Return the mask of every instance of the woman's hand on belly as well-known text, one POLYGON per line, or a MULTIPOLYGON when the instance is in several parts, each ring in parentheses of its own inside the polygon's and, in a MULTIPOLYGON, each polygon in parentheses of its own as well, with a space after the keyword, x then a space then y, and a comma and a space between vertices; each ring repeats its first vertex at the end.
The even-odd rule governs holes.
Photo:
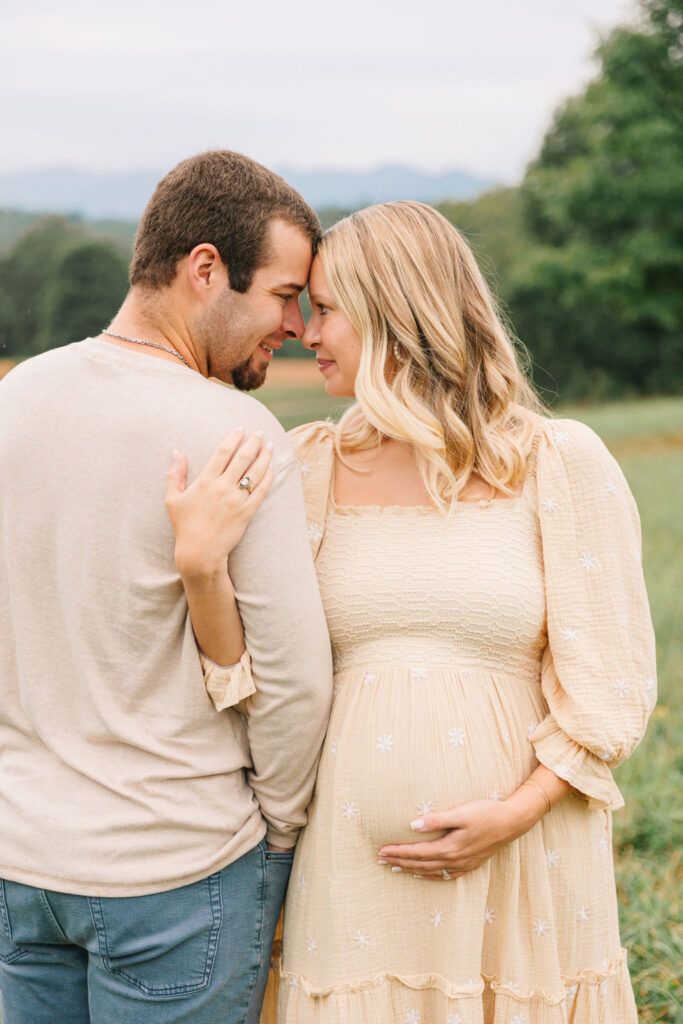
POLYGON ((413 829, 422 833, 447 830, 446 834, 435 840, 420 843, 383 846, 378 853, 379 862, 428 879, 445 881, 480 867, 499 850, 527 830, 510 811, 505 801, 487 800, 475 800, 443 812, 433 812, 410 823, 413 829))

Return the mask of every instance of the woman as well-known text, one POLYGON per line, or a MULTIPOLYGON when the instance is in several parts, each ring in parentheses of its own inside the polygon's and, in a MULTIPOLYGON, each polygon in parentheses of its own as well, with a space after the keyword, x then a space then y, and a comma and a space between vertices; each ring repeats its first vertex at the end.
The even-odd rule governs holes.
MULTIPOLYGON (((302 466, 313 550, 335 656, 336 697, 307 826, 298 844, 288 895, 278 1021, 282 1024, 569 1024, 632 1024, 637 1016, 618 930, 609 813, 623 803, 609 769, 629 756, 641 737, 654 699, 654 644, 641 568, 638 514, 621 472, 598 438, 585 425, 542 417, 472 255, 459 233, 429 206, 401 202, 369 208, 342 221, 325 233, 308 281, 313 314, 302 340, 315 354, 329 394, 357 397, 338 425, 315 423, 292 432, 302 466)), ((199 646, 213 643, 211 629, 199 621, 199 646)), ((203 613, 190 599, 194 625, 203 613)))

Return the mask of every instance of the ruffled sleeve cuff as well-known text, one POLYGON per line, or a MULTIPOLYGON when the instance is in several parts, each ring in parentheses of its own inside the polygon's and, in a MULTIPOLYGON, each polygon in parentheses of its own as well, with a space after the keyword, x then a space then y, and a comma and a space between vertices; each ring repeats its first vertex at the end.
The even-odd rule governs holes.
POLYGON ((221 666, 214 662, 200 651, 199 656, 207 691, 218 711, 234 706, 256 692, 256 687, 252 678, 250 657, 246 649, 239 662, 229 666, 221 666))
POLYGON ((577 743, 559 728, 550 714, 537 727, 531 738, 538 761, 570 784, 573 788, 586 797, 591 809, 616 810, 624 805, 623 797, 613 778, 610 768, 595 755, 577 743))

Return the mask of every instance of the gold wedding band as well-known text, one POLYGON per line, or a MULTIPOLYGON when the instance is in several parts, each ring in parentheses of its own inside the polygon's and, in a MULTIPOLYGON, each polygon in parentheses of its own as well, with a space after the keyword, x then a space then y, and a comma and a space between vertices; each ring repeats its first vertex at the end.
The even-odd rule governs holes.
POLYGON ((250 494, 252 491, 252 481, 249 476, 245 476, 238 482, 238 487, 243 490, 247 490, 250 494))

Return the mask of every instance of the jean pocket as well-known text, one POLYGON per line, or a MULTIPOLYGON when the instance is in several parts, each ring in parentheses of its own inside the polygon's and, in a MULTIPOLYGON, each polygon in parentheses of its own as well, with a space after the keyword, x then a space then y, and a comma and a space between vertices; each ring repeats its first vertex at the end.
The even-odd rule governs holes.
POLYGON ((271 861, 276 862, 280 861, 290 865, 293 861, 295 849, 293 848, 290 850, 283 851, 267 850, 265 856, 267 862, 271 861))
POLYGON ((106 971, 125 980, 148 996, 166 997, 199 991, 208 986, 213 968, 223 916, 219 871, 205 879, 175 890, 138 897, 107 898, 91 897, 89 901, 97 933, 100 956, 106 971))
POLYGON ((12 938, 12 934, 8 909, 7 905, 4 880, 0 878, 0 962, 8 964, 20 959, 27 955, 27 951, 23 950, 16 946, 12 938))

